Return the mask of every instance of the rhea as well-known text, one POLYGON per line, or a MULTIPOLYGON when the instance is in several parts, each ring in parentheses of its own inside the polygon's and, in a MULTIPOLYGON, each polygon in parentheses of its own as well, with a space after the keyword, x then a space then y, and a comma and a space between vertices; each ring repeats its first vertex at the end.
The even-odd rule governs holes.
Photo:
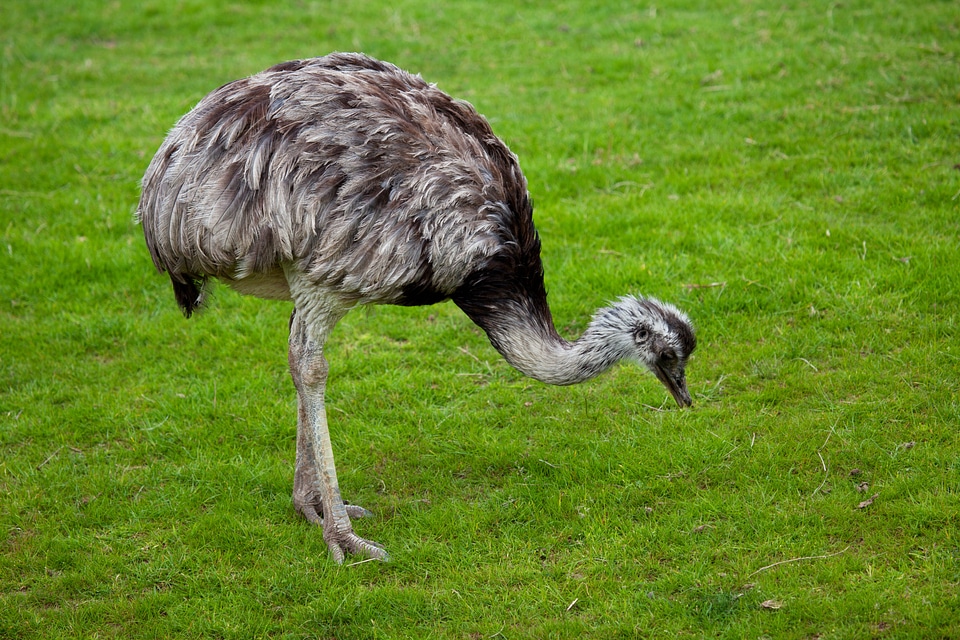
POLYGON ((364 304, 427 305, 450 299, 484 330, 494 348, 517 370, 547 384, 568 385, 590 379, 622 360, 634 361, 653 372, 681 407, 691 405, 684 369, 697 341, 688 317, 676 307, 649 297, 626 296, 596 312, 580 339, 567 342, 555 329, 547 301, 539 242, 526 182, 517 159, 474 108, 393 65, 359 54, 337 53, 325 57, 287 62, 214 90, 175 124, 145 171, 137 214, 154 264, 171 279, 176 300, 187 318, 204 304, 212 277, 245 294, 293 302, 287 358, 299 401, 293 500, 296 510, 319 526, 334 560, 342 563, 346 552, 385 560, 385 548, 354 533, 351 519, 370 513, 343 501, 337 479, 324 402, 328 368, 322 348, 337 322, 350 310, 364 304))

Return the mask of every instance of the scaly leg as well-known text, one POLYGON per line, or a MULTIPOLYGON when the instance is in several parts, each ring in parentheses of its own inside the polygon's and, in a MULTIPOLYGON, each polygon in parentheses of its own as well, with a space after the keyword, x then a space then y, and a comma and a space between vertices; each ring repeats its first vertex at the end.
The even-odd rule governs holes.
POLYGON ((345 505, 340 495, 324 405, 324 396, 328 367, 322 353, 322 346, 310 338, 305 323, 294 313, 291 323, 289 358, 291 372, 298 395, 297 451, 293 498, 295 506, 309 521, 322 525, 324 538, 336 563, 341 564, 346 553, 362 554, 372 558, 387 559, 387 553, 377 544, 359 537, 353 532, 350 517, 370 515, 368 511, 355 505, 345 505))
MULTIPOLYGON (((308 423, 304 413, 303 404, 300 400, 298 395, 298 418, 295 474, 293 492, 293 502, 296 509, 310 521, 318 525, 322 524, 322 496, 319 473, 310 443, 307 427, 308 423)), ((373 517, 373 513, 358 505, 344 504, 349 518, 373 517)))

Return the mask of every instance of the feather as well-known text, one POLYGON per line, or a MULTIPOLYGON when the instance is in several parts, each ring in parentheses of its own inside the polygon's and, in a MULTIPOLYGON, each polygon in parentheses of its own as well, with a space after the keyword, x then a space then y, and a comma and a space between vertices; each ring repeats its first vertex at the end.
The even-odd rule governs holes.
POLYGON ((657 376, 681 406, 692 403, 683 372, 696 343, 690 319, 673 306, 653 299, 627 296, 598 311, 578 340, 567 341, 556 332, 548 304, 532 201, 517 159, 470 104, 455 100, 415 75, 362 55, 339 53, 320 58, 284 62, 252 77, 228 83, 205 97, 173 127, 145 172, 137 213, 154 266, 170 275, 176 301, 187 318, 204 304, 210 278, 217 278, 240 292, 270 299, 294 300, 288 357, 299 403, 294 505, 307 519, 324 525, 324 539, 338 562, 347 551, 385 559, 384 549, 353 534, 348 516, 366 513, 361 508, 343 503, 336 480, 323 401, 327 368, 321 349, 337 321, 353 307, 364 303, 429 304, 450 298, 487 334, 492 345, 518 370, 548 384, 565 385, 585 381, 623 360, 639 362, 657 376))

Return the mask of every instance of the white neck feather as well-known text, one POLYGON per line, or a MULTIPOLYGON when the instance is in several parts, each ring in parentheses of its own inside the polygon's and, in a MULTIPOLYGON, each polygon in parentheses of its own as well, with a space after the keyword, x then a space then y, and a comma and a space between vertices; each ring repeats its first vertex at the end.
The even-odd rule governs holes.
POLYGON ((525 325, 500 327, 490 333, 496 347, 509 363, 521 372, 542 382, 555 385, 571 385, 593 378, 623 359, 632 355, 625 340, 630 339, 595 318, 581 337, 575 341, 569 342, 560 337, 552 326, 548 328, 525 325))

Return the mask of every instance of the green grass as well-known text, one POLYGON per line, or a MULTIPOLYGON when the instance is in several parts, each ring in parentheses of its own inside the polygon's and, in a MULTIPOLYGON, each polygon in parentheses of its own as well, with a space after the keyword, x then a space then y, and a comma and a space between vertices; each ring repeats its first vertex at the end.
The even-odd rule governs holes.
POLYGON ((954 2, 931 1, 590 3, 218 2, 13 2, 0 16, 0 638, 502 638, 593 637, 948 638, 960 636, 960 351, 957 330, 960 307, 960 20, 954 2), (344 496, 379 515, 355 524, 360 534, 387 545, 393 561, 335 567, 319 534, 291 509, 296 398, 286 368, 287 304, 263 302, 218 289, 210 311, 188 322, 181 318, 166 279, 155 273, 133 218, 140 177, 168 128, 209 90, 285 59, 325 54, 333 50, 360 50, 397 63, 476 105, 520 158, 533 192, 554 316, 566 336, 581 332, 594 309, 627 291, 656 295, 685 307, 698 325, 700 346, 687 372, 696 406, 675 411, 656 379, 626 366, 575 388, 549 388, 512 371, 454 305, 357 311, 340 323, 329 345, 331 423, 344 496))

